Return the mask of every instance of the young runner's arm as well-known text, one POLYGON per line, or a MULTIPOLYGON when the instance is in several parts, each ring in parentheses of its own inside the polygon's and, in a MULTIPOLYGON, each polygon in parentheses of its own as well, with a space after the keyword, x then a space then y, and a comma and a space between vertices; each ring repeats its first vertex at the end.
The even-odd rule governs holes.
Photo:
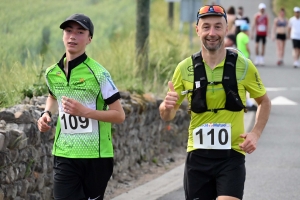
MULTIPOLYGON (((51 117, 48 112, 45 112, 40 118, 38 121, 38 129, 42 132, 46 132, 52 127, 48 125, 51 121, 51 117)), ((52 114, 56 112, 58 108, 58 104, 56 98, 50 94, 49 94, 47 99, 46 102, 45 111, 50 111, 52 114)))
POLYGON ((62 99, 62 105, 65 112, 72 115, 77 116, 79 116, 105 122, 118 123, 122 123, 125 119, 125 114, 122 106, 120 102, 120 100, 117 100, 111 104, 109 104, 109 109, 107 110, 94 110, 90 108, 86 107, 79 102, 73 99, 64 96, 62 99))

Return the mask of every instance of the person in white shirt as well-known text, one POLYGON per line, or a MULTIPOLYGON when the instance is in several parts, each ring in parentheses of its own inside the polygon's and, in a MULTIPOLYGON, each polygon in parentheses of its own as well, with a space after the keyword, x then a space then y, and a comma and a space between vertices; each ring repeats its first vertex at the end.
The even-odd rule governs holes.
POLYGON ((298 7, 294 7, 294 16, 290 18, 289 23, 288 32, 288 36, 292 39, 293 45, 293 54, 294 64, 293 62, 294 68, 299 68, 300 66, 299 62, 300 52, 300 8, 298 7))

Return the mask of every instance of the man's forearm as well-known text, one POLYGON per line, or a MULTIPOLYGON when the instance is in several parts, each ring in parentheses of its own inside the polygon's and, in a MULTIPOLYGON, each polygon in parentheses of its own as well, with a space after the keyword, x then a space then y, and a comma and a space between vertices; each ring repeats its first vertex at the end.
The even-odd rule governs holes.
POLYGON ((269 99, 270 98, 266 98, 259 104, 258 109, 256 115, 256 120, 253 128, 251 132, 253 132, 257 134, 260 138, 260 134, 261 135, 263 130, 265 127, 268 120, 271 108, 271 103, 269 99))
POLYGON ((171 120, 175 117, 176 113, 176 112, 178 108, 176 105, 176 107, 172 109, 168 109, 165 107, 165 103, 163 102, 162 102, 159 108, 160 114, 160 118, 161 116, 162 120, 166 121, 170 121, 171 120))

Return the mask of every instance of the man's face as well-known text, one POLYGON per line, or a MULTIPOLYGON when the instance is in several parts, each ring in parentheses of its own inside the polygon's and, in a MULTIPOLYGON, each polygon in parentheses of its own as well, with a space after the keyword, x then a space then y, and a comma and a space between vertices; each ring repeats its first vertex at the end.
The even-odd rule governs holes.
POLYGON ((265 9, 260 9, 260 13, 263 14, 265 13, 265 9))
POLYGON ((205 49, 209 51, 216 51, 221 48, 219 47, 224 47, 224 38, 226 35, 228 30, 226 21, 224 17, 218 16, 205 16, 207 17, 200 18, 197 26, 196 27, 196 31, 205 49))
POLYGON ((300 16, 300 12, 295 12, 295 15, 298 19, 300 16))
POLYGON ((81 54, 85 52, 86 45, 90 43, 91 41, 91 37, 89 34, 89 30, 84 29, 81 25, 76 22, 70 21, 72 22, 69 22, 63 32, 63 39, 66 50, 68 52, 71 54, 81 54))
POLYGON ((226 37, 225 36, 224 42, 224 46, 227 47, 233 47, 234 43, 230 38, 226 37))
POLYGON ((238 15, 243 16, 243 9, 239 8, 241 9, 238 9, 238 15))

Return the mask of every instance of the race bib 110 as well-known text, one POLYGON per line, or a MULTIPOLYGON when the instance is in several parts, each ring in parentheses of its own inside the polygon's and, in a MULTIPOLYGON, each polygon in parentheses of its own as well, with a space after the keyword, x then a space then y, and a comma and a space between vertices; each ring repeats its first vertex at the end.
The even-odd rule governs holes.
POLYGON ((205 149, 231 149, 231 124, 221 123, 210 123, 208 124, 202 124, 204 125, 198 127, 193 130, 193 144, 194 148, 205 149))

